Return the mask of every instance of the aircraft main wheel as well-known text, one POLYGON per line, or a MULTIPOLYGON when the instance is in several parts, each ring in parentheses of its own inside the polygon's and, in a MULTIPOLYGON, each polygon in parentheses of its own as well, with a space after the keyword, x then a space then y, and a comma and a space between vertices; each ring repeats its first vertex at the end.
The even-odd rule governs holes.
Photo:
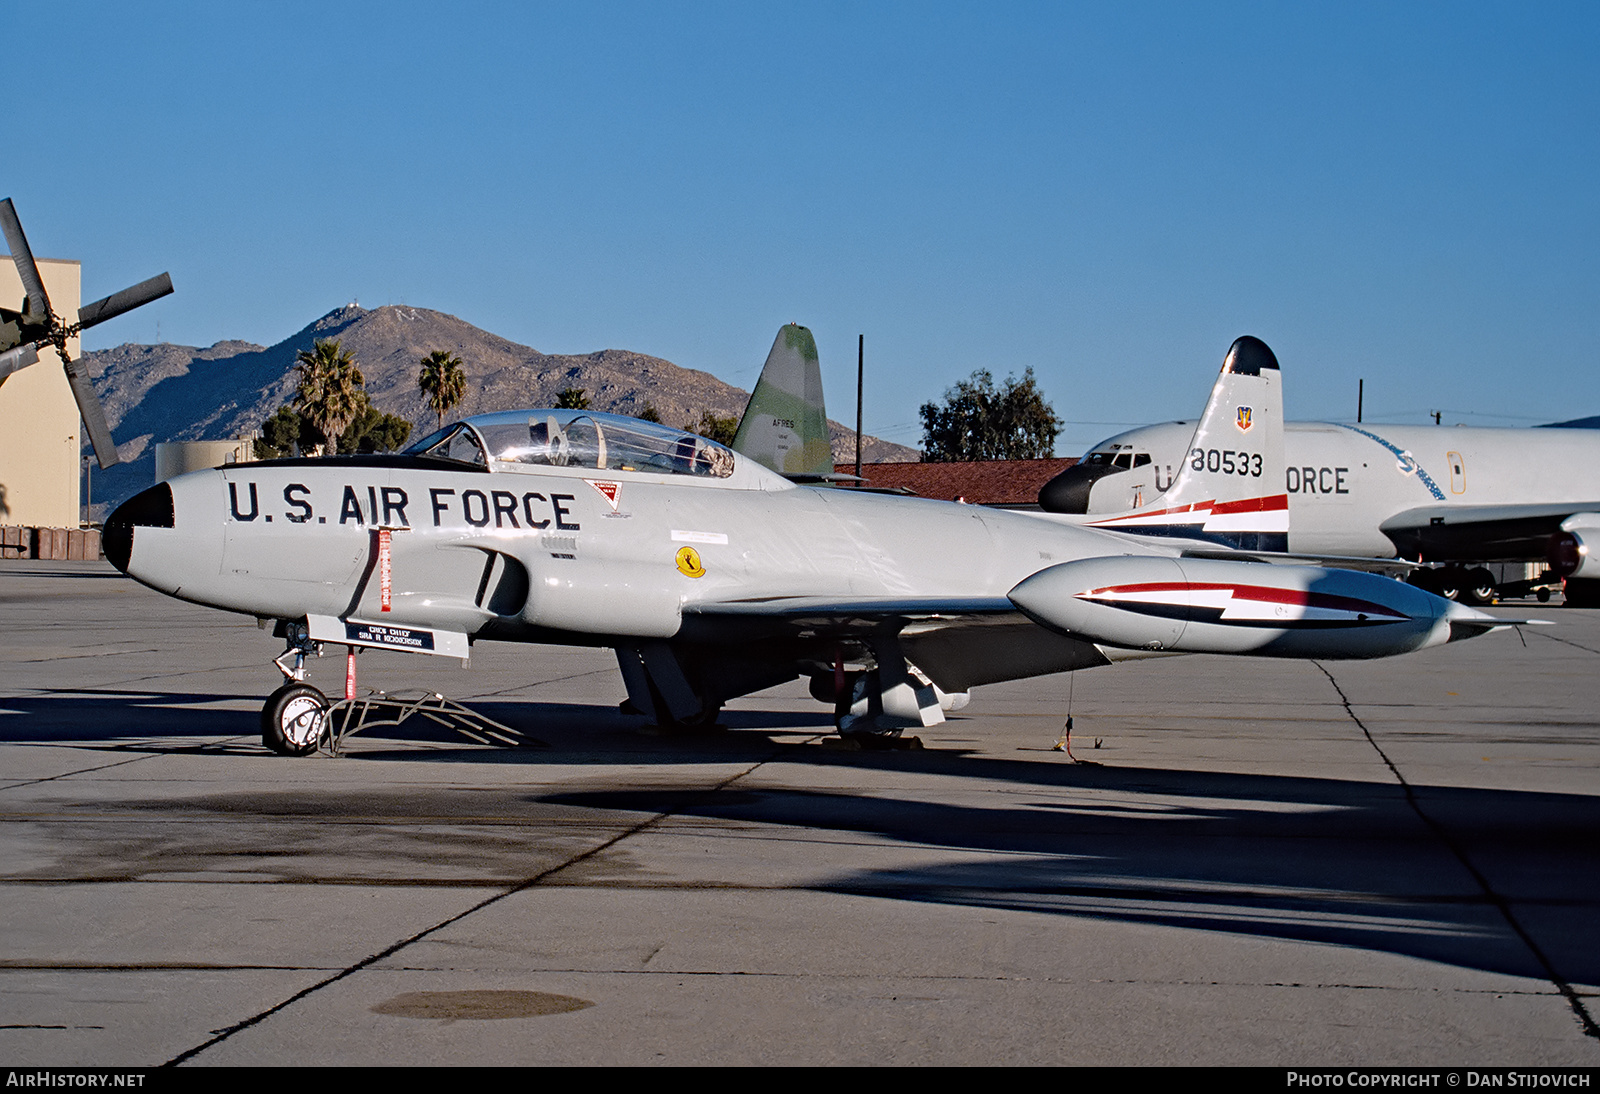
POLYGON ((1535 593, 1537 600, 1541 603, 1548 603, 1551 597, 1551 593, 1549 587, 1540 587, 1535 593))
POLYGON ((1434 592, 1439 596, 1452 601, 1461 600, 1461 591, 1463 583, 1463 574, 1459 569, 1451 568, 1445 568, 1434 573, 1434 592))
POLYGON ((324 694, 314 687, 303 683, 290 683, 278 688, 268 699, 261 713, 262 740, 265 747, 281 755, 300 756, 308 755, 316 749, 323 727, 329 704, 324 694))
POLYGON ((1496 583, 1492 572, 1486 568, 1478 567, 1467 572, 1462 585, 1462 599, 1469 604, 1488 604, 1495 598, 1497 591, 1496 583))

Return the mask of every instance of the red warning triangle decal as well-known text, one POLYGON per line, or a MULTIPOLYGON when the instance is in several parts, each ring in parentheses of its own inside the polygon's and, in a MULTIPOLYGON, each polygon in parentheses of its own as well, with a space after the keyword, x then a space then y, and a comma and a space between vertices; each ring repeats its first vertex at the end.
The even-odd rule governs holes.
POLYGON ((599 492, 607 501, 614 513, 618 509, 621 483, 613 481, 605 481, 585 480, 599 492))

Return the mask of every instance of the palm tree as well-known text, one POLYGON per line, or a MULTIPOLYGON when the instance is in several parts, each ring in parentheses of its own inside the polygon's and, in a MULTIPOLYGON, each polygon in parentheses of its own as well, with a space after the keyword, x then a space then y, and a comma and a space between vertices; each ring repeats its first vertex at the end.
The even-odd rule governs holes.
POLYGON ((313 350, 298 352, 299 388, 294 400, 295 408, 311 421, 327 440, 327 455, 337 455, 338 437, 350 423, 366 409, 370 401, 364 390, 364 378, 350 352, 342 350, 337 340, 315 342, 313 350))
POLYGON ((443 414, 461 403, 464 396, 465 381, 461 359, 445 351, 433 351, 429 356, 421 361, 421 370, 418 381, 419 387, 428 397, 428 406, 436 411, 438 426, 442 428, 443 414))

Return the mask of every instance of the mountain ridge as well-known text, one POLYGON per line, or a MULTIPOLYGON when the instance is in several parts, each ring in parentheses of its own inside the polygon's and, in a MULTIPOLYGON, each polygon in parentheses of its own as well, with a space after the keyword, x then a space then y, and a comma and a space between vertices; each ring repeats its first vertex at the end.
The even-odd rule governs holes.
MULTIPOLYGON (((94 485, 97 514, 152 482, 154 442, 225 438, 249 434, 295 395, 297 354, 323 339, 336 339, 359 363, 374 407, 414 422, 413 439, 432 431, 436 423, 416 382, 421 360, 437 349, 460 356, 467 383, 464 401, 446 416, 449 420, 492 411, 554 405, 562 389, 584 388, 595 410, 636 416, 651 404, 663 422, 677 427, 698 421, 704 410, 723 416, 742 415, 749 393, 708 373, 630 350, 608 349, 577 355, 547 354, 481 329, 451 314, 396 304, 368 310, 353 303, 331 311, 271 347, 230 339, 205 347, 131 343, 83 354, 125 464, 97 474, 94 485)), ((864 459, 869 462, 915 461, 920 454, 908 447, 864 435, 864 459)), ((842 424, 828 422, 835 461, 854 461, 854 434, 842 424)), ((752 348, 756 360, 763 347, 752 348)))

